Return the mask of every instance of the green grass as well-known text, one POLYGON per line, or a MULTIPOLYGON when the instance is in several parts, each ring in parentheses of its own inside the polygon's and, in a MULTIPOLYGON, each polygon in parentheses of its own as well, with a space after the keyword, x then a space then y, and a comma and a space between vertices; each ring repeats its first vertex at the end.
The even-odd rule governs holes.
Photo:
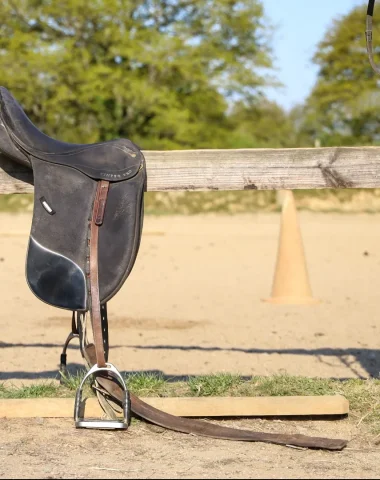
POLYGON ((189 378, 188 382, 188 386, 191 396, 224 396, 228 395, 235 396, 244 382, 241 376, 227 373, 219 373, 221 374, 192 377, 189 378))
POLYGON ((336 390, 341 383, 336 383, 328 379, 299 377, 294 377, 283 375, 277 375, 279 376, 265 377, 261 377, 252 380, 253 384, 252 387, 255 391, 255 395, 266 396, 301 396, 306 395, 310 396, 331 395, 338 393, 336 390))
MULTIPOLYGON (((171 382, 158 375, 142 373, 127 376, 126 381, 131 392, 143 397, 156 396, 166 397, 185 396, 200 396, 205 397, 220 396, 312 396, 342 394, 350 401, 350 416, 358 423, 365 423, 373 433, 380 434, 380 380, 361 380, 355 379, 342 381, 329 379, 298 377, 282 375, 267 377, 254 377, 250 379, 245 379, 238 375, 225 373, 204 376, 190 377, 187 381, 179 382, 171 382)), ((67 377, 64 386, 54 382, 49 382, 29 386, 15 387, 7 383, 0 384, 0 399, 18 398, 65 397, 73 397, 82 377, 82 374, 67 377)))
POLYGON ((66 376, 62 376, 63 387, 69 391, 71 391, 75 392, 79 387, 83 379, 86 372, 84 369, 83 370, 79 372, 76 374, 67 374, 66 376))
POLYGON ((131 392, 141 396, 162 396, 164 390, 167 384, 167 383, 161 375, 157 375, 148 373, 143 373, 139 374, 132 374, 127 376, 126 379, 127 385, 131 392))
POLYGON ((70 390, 60 386, 52 382, 47 383, 28 386, 16 387, 10 385, 10 386, 3 383, 0 384, 0 399, 14 399, 37 398, 42 398, 71 397, 72 393, 70 390))

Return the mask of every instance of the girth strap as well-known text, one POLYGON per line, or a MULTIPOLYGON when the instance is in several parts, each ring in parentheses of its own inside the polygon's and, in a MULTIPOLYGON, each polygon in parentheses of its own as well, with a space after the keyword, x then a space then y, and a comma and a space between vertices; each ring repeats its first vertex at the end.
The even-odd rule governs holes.
POLYGON ((106 366, 106 359, 104 342, 103 338, 102 321, 99 287, 98 266, 98 252, 99 228, 103 222, 104 215, 107 197, 109 189, 109 182, 101 180, 98 184, 94 204, 90 228, 89 252, 90 270, 90 289, 91 305, 90 310, 94 341, 96 353, 96 364, 101 368, 106 366))

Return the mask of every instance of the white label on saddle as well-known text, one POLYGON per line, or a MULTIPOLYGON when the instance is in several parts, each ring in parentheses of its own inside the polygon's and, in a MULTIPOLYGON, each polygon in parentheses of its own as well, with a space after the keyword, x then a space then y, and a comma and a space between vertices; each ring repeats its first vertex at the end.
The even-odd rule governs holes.
POLYGON ((46 200, 45 197, 41 197, 40 200, 40 201, 42 205, 45 209, 50 215, 53 215, 55 212, 50 206, 46 200))
POLYGON ((53 209, 50 207, 46 201, 46 200, 42 202, 42 204, 44 207, 48 212, 48 213, 52 213, 53 209))

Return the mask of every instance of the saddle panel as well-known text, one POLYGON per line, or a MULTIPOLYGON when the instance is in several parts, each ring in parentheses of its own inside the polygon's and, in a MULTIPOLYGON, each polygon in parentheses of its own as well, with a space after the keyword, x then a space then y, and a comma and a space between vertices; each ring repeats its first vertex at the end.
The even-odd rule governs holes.
POLYGON ((13 159, 31 167, 31 156, 49 162, 72 167, 95 179, 114 181, 121 181, 135 176, 143 162, 143 157, 138 147, 132 142, 126 139, 119 139, 106 142, 91 144, 70 144, 56 140, 46 135, 37 128, 26 115, 21 107, 7 89, 0 87, 0 122, 7 132, 8 140, 5 136, 4 146, 8 143, 13 144, 13 159), (15 150, 20 152, 15 155, 15 150))

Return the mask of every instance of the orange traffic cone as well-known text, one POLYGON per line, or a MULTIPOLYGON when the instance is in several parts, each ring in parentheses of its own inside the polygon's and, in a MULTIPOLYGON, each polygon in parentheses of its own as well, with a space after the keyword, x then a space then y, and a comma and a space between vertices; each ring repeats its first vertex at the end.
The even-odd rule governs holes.
POLYGON ((297 217, 297 212, 293 192, 286 190, 283 194, 283 199, 280 236, 275 273, 271 297, 265 301, 276 304, 292 304, 296 305, 305 304, 315 304, 320 302, 313 298, 307 271, 305 256, 300 229, 297 217))

